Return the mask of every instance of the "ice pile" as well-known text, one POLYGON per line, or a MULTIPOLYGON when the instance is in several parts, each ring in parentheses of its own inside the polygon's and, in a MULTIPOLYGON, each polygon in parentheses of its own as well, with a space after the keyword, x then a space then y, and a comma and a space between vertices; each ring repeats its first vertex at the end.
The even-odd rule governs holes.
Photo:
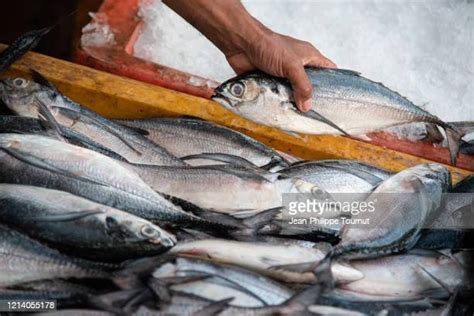
POLYGON ((92 47, 109 45, 113 45, 115 42, 115 36, 110 27, 108 23, 107 15, 102 13, 89 13, 92 21, 88 24, 82 29, 81 46, 84 47, 92 47))
MULTIPOLYGON (((418 105, 425 105, 426 109, 446 121, 465 120, 474 120, 474 83, 472 79, 474 74, 474 2, 469 0, 403 0, 395 1, 373 0, 243 0, 244 4, 253 15, 275 31, 309 41, 337 63, 339 67, 357 70, 370 79, 381 82, 404 95, 418 105)), ((234 75, 221 52, 184 20, 159 1, 151 1, 151 4, 142 6, 140 14, 146 23, 142 34, 135 46, 136 56, 194 74, 222 81, 234 75)))

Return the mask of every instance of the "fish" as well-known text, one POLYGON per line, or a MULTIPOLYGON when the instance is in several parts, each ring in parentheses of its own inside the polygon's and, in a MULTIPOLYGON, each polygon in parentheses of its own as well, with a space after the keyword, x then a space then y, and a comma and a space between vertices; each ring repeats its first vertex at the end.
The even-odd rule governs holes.
POLYGON ((474 252, 470 251, 462 251, 452 253, 448 250, 434 251, 415 249, 405 254, 397 254, 369 260, 353 260, 349 262, 352 268, 359 270, 364 277, 353 282, 338 285, 334 293, 330 293, 328 296, 352 298, 352 300, 365 301, 411 301, 422 300, 426 297, 435 298, 446 298, 451 294, 447 291, 463 287, 473 282, 472 267, 474 252), (437 278, 444 284, 439 284, 437 278))
POLYGON ((86 136, 77 132, 72 129, 62 126, 58 136, 58 132, 47 119, 43 120, 30 117, 17 116, 11 115, 0 115, 0 132, 5 133, 33 134, 37 135, 46 136, 57 139, 62 140, 74 145, 83 147, 97 152, 119 161, 127 161, 126 159, 90 139, 86 136))
POLYGON ((183 118, 151 118, 153 119, 130 120, 116 120, 116 122, 131 128, 142 132, 146 137, 167 150, 177 157, 182 158, 193 156, 193 160, 185 159, 190 165, 216 164, 216 161, 203 158, 198 160, 201 154, 222 154, 239 157, 243 158, 258 167, 266 169, 278 167, 287 167, 288 163, 281 155, 269 147, 244 134, 229 128, 210 122, 199 119, 183 118))
POLYGON ((61 254, 57 251, 42 244, 37 241, 30 238, 25 235, 0 224, 0 251, 2 254, 0 257, 0 287, 8 287, 30 282, 42 280, 61 279, 76 279, 87 278, 108 279, 111 273, 106 271, 114 268, 112 265, 108 265, 98 262, 88 261, 84 259, 72 258, 61 254))
POLYGON ((66 192, 30 186, 11 184, 0 184, 0 221, 25 232, 32 237, 65 249, 74 254, 99 259, 110 260, 116 258, 124 259, 136 256, 161 253, 176 244, 176 237, 148 221, 120 210, 105 206, 71 194, 66 192))
POLYGON ((216 229, 221 229, 225 226, 207 221, 185 212, 149 187, 136 173, 124 167, 120 162, 90 150, 47 137, 34 135, 8 134, 0 134, 0 177, 4 183, 20 184, 44 187, 68 192, 99 203, 125 211, 153 222, 171 222, 177 224, 191 225, 216 229))
POLYGON ((47 27, 26 32, 16 39, 15 39, 13 43, 0 53, 0 73, 5 71, 14 63, 30 50, 37 46, 37 45, 42 38, 44 36, 50 32, 54 26, 52 27, 47 27))
POLYGON ((233 306, 256 307, 281 304, 292 296, 293 292, 285 287, 272 280, 247 270, 232 266, 202 261, 194 259, 180 258, 176 258, 176 264, 166 263, 153 272, 153 277, 157 279, 176 276, 180 277, 201 275, 208 276, 208 278, 200 280, 177 284, 171 286, 171 290, 182 292, 199 296, 209 300, 216 301, 234 296, 233 306))
POLYGON ((368 203, 373 202, 375 207, 373 212, 361 212, 351 218, 356 219, 370 219, 369 227, 362 225, 347 225, 343 227, 341 234, 341 241, 334 247, 334 251, 331 255, 335 257, 341 257, 349 259, 377 257, 381 255, 403 251, 412 248, 420 236, 420 231, 435 219, 440 206, 443 193, 447 191, 451 184, 450 172, 445 167, 439 164, 432 163, 430 164, 420 164, 397 173, 380 184, 367 199, 368 203))
POLYGON ((243 217, 274 208, 283 206, 282 195, 286 193, 304 193, 311 194, 315 190, 313 185, 298 178, 282 177, 277 173, 262 173, 246 168, 232 165, 198 166, 184 166, 180 167, 131 165, 132 170, 138 174, 145 183, 158 192, 176 197, 194 204, 201 208, 238 217, 243 217))
POLYGON ((42 78, 44 85, 21 78, 5 79, 0 81, 0 98, 15 115, 39 118, 42 105, 59 125, 67 127, 88 138, 129 161, 133 163, 153 165, 187 165, 163 148, 149 140, 144 136, 103 117, 73 101, 60 93, 40 73, 34 73, 42 78))
MULTIPOLYGON (((247 242, 218 239, 209 239, 189 241, 180 243, 171 250, 169 254, 174 254, 180 256, 199 258, 237 266, 265 275, 274 279, 289 283, 305 283, 310 284, 318 282, 315 275, 307 272, 287 271, 283 269, 271 269, 277 266, 305 264, 308 262, 317 262, 323 259, 326 252, 318 248, 316 244, 309 242, 304 242, 280 238, 271 243, 267 242, 247 242)), ((335 263, 331 268, 333 274, 336 282, 351 282, 364 277, 359 271, 340 263, 335 263)))
POLYGON ((320 290, 318 287, 311 287, 296 294, 283 303, 275 306, 256 307, 238 307, 228 305, 233 301, 232 297, 215 302, 201 298, 197 296, 184 293, 174 293, 169 302, 160 306, 160 310, 155 310, 145 306, 141 306, 133 315, 216 315, 287 315, 333 315, 362 316, 366 314, 341 308, 319 305, 314 303, 318 298, 320 290))
POLYGON ((40 120, 33 118, 17 116, 9 115, 0 115, 0 133, 10 133, 33 134, 54 137, 54 133, 50 131, 47 127, 42 124, 40 120))
POLYGON ((315 68, 307 67, 306 72, 313 86, 313 102, 311 111, 303 113, 297 110, 295 104, 291 87, 288 80, 271 76, 260 72, 252 72, 240 75, 225 82, 216 88, 212 99, 227 109, 251 121, 292 133, 298 133, 318 135, 326 134, 337 135, 361 135, 389 127, 416 122, 432 123, 444 129, 447 136, 450 153, 451 164, 455 165, 459 149, 461 134, 457 129, 419 107, 398 93, 389 89, 382 84, 375 82, 363 77, 357 72, 349 70, 337 69, 315 68))
POLYGON ((290 177, 297 177, 320 187, 330 193, 350 193, 356 195, 368 193, 381 182, 389 177, 391 173, 385 171, 359 162, 343 160, 323 160, 321 161, 309 161, 293 164, 292 166, 279 171, 281 173, 290 177))

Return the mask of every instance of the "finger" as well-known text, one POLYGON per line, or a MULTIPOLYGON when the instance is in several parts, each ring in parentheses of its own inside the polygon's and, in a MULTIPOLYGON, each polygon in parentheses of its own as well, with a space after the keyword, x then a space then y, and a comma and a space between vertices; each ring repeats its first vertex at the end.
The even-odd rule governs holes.
POLYGON ((337 65, 329 59, 324 56, 318 52, 316 53, 311 55, 306 61, 305 65, 317 67, 328 68, 337 68, 337 65))
POLYGON ((328 58, 324 56, 321 52, 310 43, 309 42, 305 42, 304 56, 303 57, 304 65, 326 68, 337 68, 337 65, 328 58))
POLYGON ((250 61, 245 54, 238 54, 234 55, 227 58, 228 63, 237 74, 240 74, 251 71, 256 69, 256 68, 250 61))
POLYGON ((286 72, 286 76, 290 82, 292 86, 294 93, 294 98, 297 106, 300 111, 306 112, 310 110, 312 106, 312 85, 306 73, 302 64, 291 64, 286 72))

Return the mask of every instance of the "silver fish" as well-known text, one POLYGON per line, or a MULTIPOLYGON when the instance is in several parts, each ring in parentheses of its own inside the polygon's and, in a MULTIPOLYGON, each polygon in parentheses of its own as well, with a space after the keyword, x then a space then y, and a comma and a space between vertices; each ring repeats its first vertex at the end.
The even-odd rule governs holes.
POLYGON ((7 79, 0 81, 0 97, 7 106, 17 115, 37 118, 42 113, 41 106, 44 105, 48 111, 60 125, 68 127, 100 144, 109 150, 118 154, 133 163, 160 165, 186 165, 182 161, 167 151, 138 133, 136 133, 85 108, 59 93, 54 87, 49 87, 21 78, 7 79))
POLYGON ((242 307, 230 306, 233 300, 233 297, 216 302, 204 299, 193 295, 182 293, 174 293, 169 303, 161 305, 159 310, 153 310, 145 306, 141 306, 133 315, 137 316, 168 315, 216 315, 227 316, 238 315, 253 316, 276 315, 306 315, 335 316, 339 315, 350 316, 362 316, 366 314, 342 308, 313 304, 318 298, 318 290, 309 289, 295 295, 280 305, 251 308, 252 307, 242 307), (313 293, 304 293, 311 291, 313 293))
MULTIPOLYGON (((290 265, 296 265, 311 262, 318 262, 322 260, 326 253, 311 242, 283 242, 279 239, 278 243, 245 242, 217 239, 205 239, 180 243, 171 250, 171 253, 181 256, 186 256, 195 257, 238 266, 254 271, 285 282, 300 283, 315 283, 317 280, 314 274, 306 272, 297 272, 280 269, 271 269, 274 267, 290 265)), ((333 274, 336 282, 350 282, 364 277, 359 271, 340 263, 334 263, 331 268, 333 274)))
POLYGON ((245 217, 266 210, 282 206, 282 193, 306 193, 310 194, 315 190, 315 186, 298 178, 291 178, 285 177, 281 179, 277 173, 258 173, 246 168, 231 165, 215 166, 187 166, 181 167, 149 166, 138 165, 129 167, 141 177, 155 191, 176 197, 190 202, 202 208, 222 213, 228 213, 238 217, 245 217))
POLYGON ((380 184, 367 199, 368 204, 372 202, 375 207, 373 212, 362 212, 353 216, 354 220, 369 219, 370 223, 359 225, 346 225, 342 230, 340 243, 334 249, 334 255, 349 258, 363 258, 402 251, 413 246, 419 237, 421 228, 426 227, 435 217, 441 203, 442 194, 447 190, 451 182, 449 171, 443 166, 439 164, 422 164, 407 169, 389 178, 380 184))
MULTIPOLYGON (((289 164, 275 151, 254 139, 244 134, 226 127, 218 125, 214 123, 197 119, 181 118, 152 118, 154 119, 132 120, 117 120, 117 122, 131 128, 140 130, 152 141, 166 149, 177 157, 194 156, 198 159, 200 154, 223 154, 240 157, 247 160, 258 167, 269 168, 277 166, 285 167, 289 164)), ((187 160, 191 165, 216 164, 215 160, 207 160, 204 156, 202 159, 194 160, 187 160)))
POLYGON ((361 193, 368 193, 378 184, 389 177, 391 173, 358 162, 342 160, 325 160, 321 161, 310 161, 294 164, 290 167, 279 172, 291 177, 297 177, 320 187, 326 191, 332 193, 350 193, 354 194, 361 193))
POLYGON ((230 297, 234 297, 234 301, 230 304, 235 306, 254 307, 269 305, 279 305, 292 296, 292 291, 273 281, 250 271, 234 267, 196 260, 192 260, 183 258, 177 258, 175 264, 166 263, 154 272, 153 276, 158 279, 163 277, 182 276, 207 275, 210 277, 205 279, 171 286, 172 290, 195 295, 214 301, 218 301, 230 297))
POLYGON ((98 203, 121 209, 148 220, 201 225, 205 225, 210 223, 185 212, 151 189, 138 175, 126 168, 119 162, 93 151, 69 144, 47 137, 32 135, 8 134, 0 134, 0 173, 2 181, 6 183, 17 183, 44 187, 68 192, 89 199, 98 203))
POLYGON ((393 255, 369 260, 353 260, 349 263, 353 268, 359 270, 364 277, 354 282, 338 285, 334 295, 361 301, 401 301, 420 300, 427 296, 440 298, 449 296, 448 289, 452 291, 472 283, 472 266, 474 255, 473 251, 461 251, 450 254, 449 250, 438 251, 440 252, 415 250, 406 254, 393 255))
POLYGON ((0 251, 2 254, 0 257, 0 287, 6 287, 34 281, 63 278, 61 279, 78 278, 108 278, 109 274, 103 271, 106 265, 72 258, 65 256, 54 250, 22 234, 4 226, 0 225, 0 251))
POLYGON ((176 240, 174 236, 148 221, 122 211, 81 198, 66 192, 30 186, 5 184, 0 184, 0 221, 28 233, 31 237, 62 246, 69 249, 73 248, 75 254, 79 253, 96 258, 103 257, 108 260, 114 257, 124 258, 132 256, 157 253, 162 252, 175 244, 176 240))
POLYGON ((299 112, 295 106, 290 85, 287 80, 270 76, 259 72, 254 72, 238 76, 229 80, 221 85, 216 89, 213 99, 228 109, 248 119, 264 125, 278 128, 286 131, 307 134, 342 134, 359 135, 393 126, 414 122, 421 122, 432 123, 444 129, 448 137, 451 161, 455 164, 459 148, 460 133, 453 127, 426 111, 415 105, 404 97, 379 83, 366 79, 356 72, 348 70, 334 69, 307 68, 306 72, 313 85, 313 109, 306 113, 299 112))

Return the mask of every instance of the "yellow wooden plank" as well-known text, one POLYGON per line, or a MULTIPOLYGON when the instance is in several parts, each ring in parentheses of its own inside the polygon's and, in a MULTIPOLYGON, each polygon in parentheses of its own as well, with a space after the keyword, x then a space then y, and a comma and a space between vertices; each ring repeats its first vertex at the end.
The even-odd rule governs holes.
MULTIPOLYGON (((18 76, 29 77, 29 68, 38 70, 55 83, 61 92, 76 101, 108 118, 145 118, 149 117, 189 115, 198 117, 239 130, 253 137, 274 148, 305 159, 352 159, 361 161, 396 172, 417 164, 431 162, 425 159, 344 137, 336 136, 320 136, 308 135, 297 137, 289 135, 276 129, 265 127, 246 120, 234 114, 212 101, 178 92, 153 85, 110 74, 83 66, 34 53, 29 53, 0 77, 13 77, 18 76)), ((451 171, 454 184, 472 173, 463 169, 447 166, 451 171)), ((5 45, 0 45, 0 50, 4 49, 5 45)))

